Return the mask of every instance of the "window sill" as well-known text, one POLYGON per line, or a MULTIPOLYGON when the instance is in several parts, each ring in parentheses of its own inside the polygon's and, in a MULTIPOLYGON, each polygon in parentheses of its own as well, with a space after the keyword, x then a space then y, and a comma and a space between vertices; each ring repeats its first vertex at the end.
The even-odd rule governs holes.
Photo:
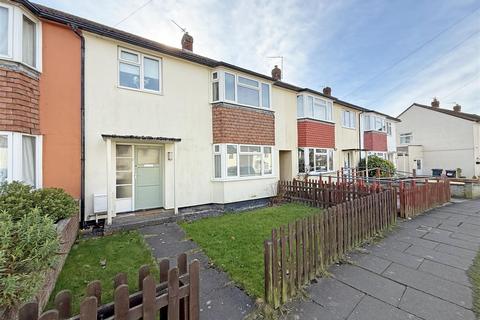
POLYGON ((297 117, 297 120, 311 120, 319 122, 325 122, 323 123, 334 124, 335 126, 335 122, 331 120, 327 120, 317 119, 310 117, 297 117))
MULTIPOLYGON (((332 171, 318 172, 311 172, 307 174, 310 176, 318 176, 328 174, 336 173, 338 171, 330 170, 332 171)), ((296 174, 300 176, 305 176, 306 174, 307 173, 299 172, 296 174)))
POLYGON ((132 88, 119 85, 117 85, 117 88, 120 89, 128 90, 137 92, 151 94, 159 96, 163 96, 163 92, 161 91, 158 92, 154 91, 145 90, 132 88))
POLYGON ((242 104, 232 101, 224 100, 226 101, 222 101, 218 100, 220 101, 212 101, 211 104, 221 104, 219 103, 242 107, 265 111, 272 112, 276 112, 271 108, 267 108, 254 106, 250 105, 242 104))
POLYGON ((278 177, 274 175, 267 175, 265 176, 256 176, 242 177, 222 178, 212 178, 211 181, 214 182, 228 182, 241 181, 256 180, 275 179, 278 177))
POLYGON ((341 125, 343 126, 341 127, 345 129, 356 130, 356 128, 354 127, 349 127, 341 125))

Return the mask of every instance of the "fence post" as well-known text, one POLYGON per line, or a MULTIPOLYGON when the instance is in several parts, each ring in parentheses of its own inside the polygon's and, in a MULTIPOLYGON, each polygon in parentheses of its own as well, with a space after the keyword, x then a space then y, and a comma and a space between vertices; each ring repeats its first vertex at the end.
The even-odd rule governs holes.
POLYGON ((200 316, 199 315, 200 308, 199 293, 199 285, 200 287, 199 278, 199 273, 200 265, 199 261, 195 259, 190 263, 189 270, 189 276, 190 280, 189 285, 189 300, 188 298, 189 304, 189 320, 199 320, 200 316))
POLYGON ((38 318, 39 311, 38 307, 38 303, 36 301, 32 301, 24 304, 22 306, 19 310, 18 317, 19 320, 37 320, 38 318))
POLYGON ((271 241, 265 239, 264 244, 264 259, 265 277, 264 282, 265 280, 265 300, 267 304, 271 304, 273 303, 273 299, 272 268, 272 246, 271 241))
MULTIPOLYGON (((96 320, 97 318, 97 301, 96 297, 92 296, 91 296, 84 299, 80 306, 80 320, 96 320)), ((127 296, 127 301, 126 305, 127 315, 125 316, 128 316, 128 287, 126 287, 127 291, 126 290, 127 296)), ((115 316, 115 319, 122 320, 127 319, 127 317, 124 318, 115 316)), ((116 307, 116 302, 115 305, 116 307)))
POLYGON ((71 317, 72 307, 71 308, 72 302, 72 296, 71 291, 67 290, 61 290, 55 297, 54 304, 56 309, 59 311, 59 319, 66 319, 71 317))

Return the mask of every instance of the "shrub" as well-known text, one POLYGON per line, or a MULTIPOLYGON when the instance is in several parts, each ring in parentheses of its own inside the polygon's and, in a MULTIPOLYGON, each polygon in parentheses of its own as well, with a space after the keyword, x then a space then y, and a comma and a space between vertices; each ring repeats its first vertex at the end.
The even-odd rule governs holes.
MULTIPOLYGON (((393 163, 389 161, 374 155, 370 156, 368 156, 368 168, 369 170, 373 168, 380 168, 381 176, 384 177, 392 175, 395 173, 395 167, 393 163)), ((361 170, 365 170, 366 168, 366 162, 364 157, 360 162, 359 165, 359 169, 361 170)), ((371 177, 375 176, 376 172, 375 170, 371 170, 373 171, 369 171, 369 177, 371 177)))
POLYGON ((77 202, 68 194, 62 189, 56 188, 47 188, 34 191, 33 195, 34 203, 39 210, 44 214, 52 218, 56 222, 62 219, 67 218, 78 212, 77 202))
POLYGON ((31 211, 34 206, 33 193, 33 189, 31 186, 24 184, 20 182, 15 181, 11 183, 6 183, 1 184, 0 189, 0 211, 5 211, 17 218, 20 218, 31 211))
POLYGON ((31 299, 41 284, 46 271, 53 265, 56 259, 56 253, 59 248, 59 242, 54 222, 50 217, 42 215, 38 209, 33 209, 18 220, 12 215, 5 211, 0 212, 0 257, 0 308, 10 308, 31 299))
POLYGON ((15 181, 11 183, 5 183, 0 186, 0 211, 5 211, 15 219, 20 219, 34 208, 38 208, 40 213, 44 215, 52 218, 54 222, 69 217, 78 212, 77 202, 62 189, 54 188, 47 188, 35 190, 31 186, 15 181))

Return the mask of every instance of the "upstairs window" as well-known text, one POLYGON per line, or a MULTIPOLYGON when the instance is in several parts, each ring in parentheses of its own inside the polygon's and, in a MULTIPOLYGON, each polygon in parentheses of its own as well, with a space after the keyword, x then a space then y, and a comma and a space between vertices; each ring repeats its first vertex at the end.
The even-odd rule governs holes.
POLYGON ((218 72, 213 72, 212 75, 212 101, 214 102, 219 101, 220 97, 219 96, 219 83, 218 72))
POLYGON ((342 125, 343 127, 355 129, 356 125, 355 113, 351 111, 343 110, 342 111, 342 125))
POLYGON ((41 67, 41 50, 40 46, 41 32, 40 22, 33 16, 24 11, 19 7, 0 3, 0 57, 15 61, 36 69, 40 71, 41 67))
POLYGON ((256 80, 226 72, 213 72, 218 74, 218 80, 212 78, 212 86, 215 88, 217 82, 219 87, 223 84, 224 91, 220 93, 224 96, 219 96, 219 100, 223 100, 229 102, 237 103, 242 105, 262 108, 269 109, 271 104, 270 100, 270 84, 260 82, 256 80))
POLYGON ((126 88, 161 93, 161 59, 156 58, 132 51, 124 49, 119 49, 119 86, 126 88))
POLYGON ((413 136, 412 133, 403 133, 405 134, 400 134, 400 144, 408 144, 412 143, 413 136))
POLYGON ((328 121, 332 121, 333 107, 333 103, 329 100, 318 98, 308 95, 298 95, 297 98, 297 117, 302 118, 309 118, 319 120, 328 121))
POLYGON ((35 67, 36 65, 36 51, 37 53, 36 46, 36 24, 25 16, 23 16, 22 33, 22 62, 30 66, 35 67))
POLYGON ((365 130, 368 131, 374 131, 385 132, 387 131, 386 122, 384 118, 378 116, 370 115, 366 115, 364 118, 365 130))
POLYGON ((393 135, 392 134, 392 126, 391 122, 386 122, 386 131, 389 136, 393 135))
POLYGON ((8 48, 10 47, 9 43, 11 39, 10 36, 9 28, 10 22, 10 12, 9 8, 0 5, 0 56, 9 56, 10 49, 8 48))

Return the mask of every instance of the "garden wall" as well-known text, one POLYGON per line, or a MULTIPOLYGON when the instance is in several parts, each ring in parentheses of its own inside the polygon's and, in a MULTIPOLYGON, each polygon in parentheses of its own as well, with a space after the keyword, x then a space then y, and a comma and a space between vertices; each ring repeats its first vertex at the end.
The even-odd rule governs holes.
POLYGON ((56 281, 62 269, 69 252, 76 239, 79 226, 79 219, 78 214, 70 218, 61 220, 56 224, 58 233, 60 238, 60 246, 57 263, 54 268, 51 269, 47 272, 43 286, 39 291, 36 296, 40 309, 43 309, 47 303, 50 296, 55 286, 56 281))
MULTIPOLYGON (((70 250, 77 237, 79 226, 79 216, 75 215, 67 219, 60 220, 56 225, 57 233, 59 237, 60 246, 58 254, 58 259, 53 269, 52 268, 46 273, 43 284, 35 296, 32 300, 36 300, 38 302, 39 312, 45 307, 54 288, 57 279, 61 271, 70 250)), ((13 319, 17 319, 17 314, 18 310, 14 310, 12 309, 8 311, 0 309, 0 319, 4 320, 13 319)))

